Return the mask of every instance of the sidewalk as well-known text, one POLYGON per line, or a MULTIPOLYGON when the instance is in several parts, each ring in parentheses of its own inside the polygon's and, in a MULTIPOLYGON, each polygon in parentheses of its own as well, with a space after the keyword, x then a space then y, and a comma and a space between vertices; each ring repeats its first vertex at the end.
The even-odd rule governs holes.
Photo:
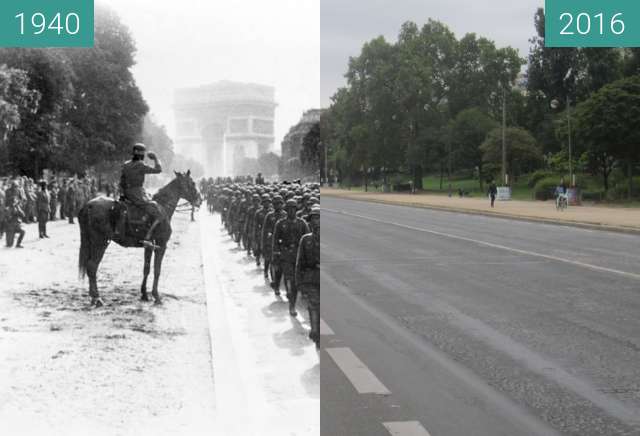
POLYGON ((593 206, 580 206, 570 207, 562 212, 556 211, 553 201, 512 201, 496 202, 496 207, 492 210, 488 198, 468 198, 450 197, 443 195, 387 193, 352 191, 329 188, 322 188, 321 195, 357 200, 445 210, 464 213, 468 213, 561 224, 633 233, 640 233, 640 208, 607 207, 593 206))

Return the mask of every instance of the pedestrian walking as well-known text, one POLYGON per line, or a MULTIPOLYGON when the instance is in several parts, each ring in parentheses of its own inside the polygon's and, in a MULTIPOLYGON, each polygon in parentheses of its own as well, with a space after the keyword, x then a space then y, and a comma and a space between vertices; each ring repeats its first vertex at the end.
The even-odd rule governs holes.
POLYGON ((495 201, 497 194, 497 187, 495 181, 492 181, 490 185, 488 190, 488 194, 490 198, 491 206, 491 208, 494 208, 495 201))

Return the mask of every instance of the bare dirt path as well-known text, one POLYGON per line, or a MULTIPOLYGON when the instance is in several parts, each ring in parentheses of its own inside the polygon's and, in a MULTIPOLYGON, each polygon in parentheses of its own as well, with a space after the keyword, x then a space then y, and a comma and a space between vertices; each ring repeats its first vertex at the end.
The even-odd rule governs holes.
POLYGON ((210 434, 216 409, 209 332, 202 269, 199 223, 189 223, 187 216, 176 216, 173 223, 174 233, 165 259, 160 290, 165 304, 159 307, 139 301, 139 286, 142 271, 143 253, 140 249, 124 249, 114 244, 109 247, 100 270, 99 286, 106 306, 97 310, 88 306, 87 285, 77 279, 78 226, 59 221, 49 224, 50 240, 37 241, 35 225, 28 225, 24 250, 0 248, 0 420, 3 435, 26 434, 71 435, 81 434, 110 435, 210 434))

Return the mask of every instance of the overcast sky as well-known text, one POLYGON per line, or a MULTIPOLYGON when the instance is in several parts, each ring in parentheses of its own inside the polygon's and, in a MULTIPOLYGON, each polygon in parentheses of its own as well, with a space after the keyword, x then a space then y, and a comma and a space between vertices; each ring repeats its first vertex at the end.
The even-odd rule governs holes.
POLYGON ((542 0, 321 0, 321 102, 324 107, 329 105, 331 97, 339 86, 346 84, 343 76, 346 71, 349 57, 358 55, 363 43, 383 34, 388 41, 395 41, 402 23, 409 20, 414 21, 420 26, 430 18, 439 20, 448 25, 458 38, 467 33, 475 33, 495 41, 498 46, 510 45, 519 50, 522 57, 527 57, 529 45, 528 40, 534 33, 533 17, 537 8, 544 5, 542 0))
POLYGON ((99 0, 115 9, 130 29, 137 43, 138 53, 134 74, 153 115, 173 135, 175 129, 172 108, 174 90, 181 87, 202 85, 221 80, 251 82, 275 86, 278 106, 276 110, 276 149, 280 149, 281 140, 291 126, 298 122, 304 110, 320 107, 320 0, 99 0))

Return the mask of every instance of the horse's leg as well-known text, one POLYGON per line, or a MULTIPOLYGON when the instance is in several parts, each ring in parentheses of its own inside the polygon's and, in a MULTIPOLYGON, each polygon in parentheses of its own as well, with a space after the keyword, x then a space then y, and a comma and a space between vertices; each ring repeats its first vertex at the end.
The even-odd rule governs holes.
POLYGON ((161 271, 161 267, 163 259, 166 249, 166 243, 165 241, 155 253, 154 262, 154 279, 152 291, 152 296, 153 294, 155 304, 161 304, 162 302, 158 292, 158 284, 159 278, 161 271))
POLYGON ((147 290, 147 280, 150 270, 151 259, 153 252, 153 248, 145 248, 144 255, 144 269, 143 274, 144 272, 143 281, 141 287, 141 301, 149 301, 147 290))
POLYGON ((97 285, 97 271, 106 249, 108 245, 108 242, 100 242, 95 251, 87 262, 86 266, 87 274, 89 281, 89 292, 91 299, 91 304, 101 308, 104 304, 100 297, 97 285))

